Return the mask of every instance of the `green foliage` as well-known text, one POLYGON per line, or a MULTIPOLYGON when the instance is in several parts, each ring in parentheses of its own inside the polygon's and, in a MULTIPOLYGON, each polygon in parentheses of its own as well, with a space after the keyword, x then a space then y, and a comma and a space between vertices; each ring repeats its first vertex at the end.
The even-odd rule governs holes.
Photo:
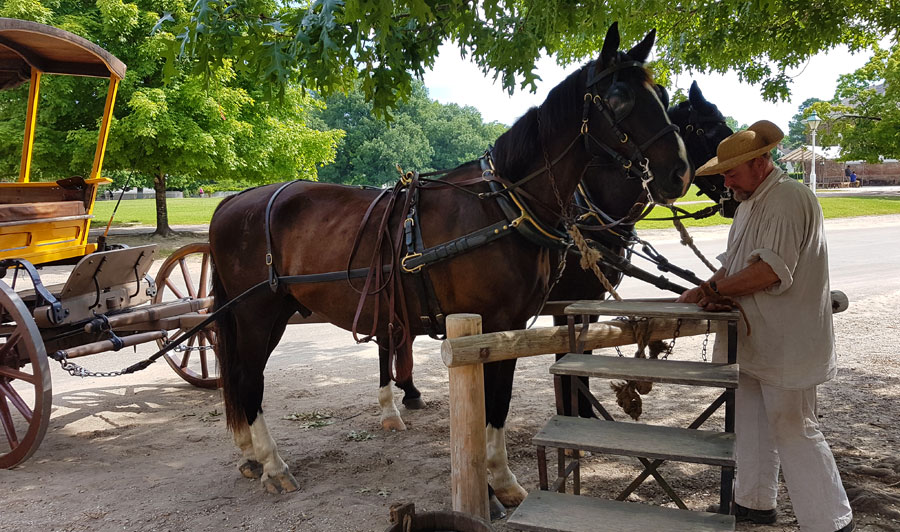
MULTIPOLYGON (((274 182, 299 178, 316 179, 318 166, 332 161, 342 132, 310 129, 306 123, 309 111, 321 105, 298 88, 282 87, 282 98, 273 102, 262 97, 267 90, 239 60, 236 68, 229 59, 205 65, 206 77, 189 74, 197 65, 175 56, 178 39, 157 23, 162 19, 172 25, 187 24, 189 0, 0 0, 0 14, 45 22, 82 36, 110 51, 129 67, 119 87, 103 174, 114 177, 120 186, 129 178, 132 186, 153 186, 162 199, 167 186, 190 189, 221 179, 244 183, 274 182)), ((33 174, 36 178, 47 179, 88 174, 92 163, 107 88, 103 80, 48 75, 42 80, 33 174)), ((0 94, 0 157, 8 176, 17 174, 28 86, 0 94)), ((165 226, 166 201, 159 202, 160 226, 165 226)))
POLYGON ((895 43, 889 50, 877 48, 875 54, 867 64, 853 73, 840 76, 834 100, 813 106, 820 116, 828 117, 824 124, 823 143, 839 144, 842 148, 841 159, 846 160, 864 160, 868 162, 878 162, 880 158, 900 158, 900 59, 900 44, 895 43))
POLYGON ((197 0, 188 21, 163 24, 179 37, 173 48, 196 57, 195 72, 214 70, 230 58, 241 58, 241 67, 259 78, 273 93, 292 79, 327 96, 360 82, 365 97, 379 113, 412 93, 412 80, 433 65, 440 43, 451 41, 508 89, 532 86, 537 78, 533 67, 541 52, 553 53, 564 63, 579 62, 597 55, 605 32, 612 22, 619 21, 624 43, 634 43, 653 27, 658 30, 656 74, 663 79, 671 72, 692 71, 713 72, 736 70, 744 81, 761 84, 763 97, 769 100, 785 99, 791 94, 786 69, 802 65, 809 56, 845 43, 852 51, 864 50, 900 26, 900 12, 891 0, 839 0, 808 5, 788 0, 763 0, 758 2, 689 0, 677 3, 666 0, 591 2, 496 0, 475 3, 459 0, 308 0, 300 2, 277 2, 270 0, 197 0))
POLYGON ((347 94, 337 93, 326 100, 327 105, 318 116, 322 127, 346 130, 346 135, 339 147, 334 163, 319 170, 319 176, 322 181, 378 186, 396 181, 399 175, 395 165, 400 165, 404 171, 413 170, 424 172, 439 169, 450 169, 480 156, 495 139, 506 130, 506 126, 496 123, 484 124, 479 112, 474 108, 442 103, 430 100, 421 82, 414 82, 410 97, 396 106, 392 122, 386 122, 374 116, 372 104, 366 103, 363 91, 358 89, 347 94))
POLYGON ((818 98, 813 97, 806 100, 799 106, 798 111, 792 118, 789 123, 789 130, 784 141, 785 146, 789 149, 795 149, 803 145, 807 144, 809 130, 805 119, 812 113, 811 105, 823 101, 818 98))

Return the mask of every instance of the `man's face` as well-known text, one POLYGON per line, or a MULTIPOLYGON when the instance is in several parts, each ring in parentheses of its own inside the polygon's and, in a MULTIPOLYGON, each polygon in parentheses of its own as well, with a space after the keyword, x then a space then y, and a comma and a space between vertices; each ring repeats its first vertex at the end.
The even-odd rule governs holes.
POLYGON ((735 199, 739 201, 745 201, 750 198, 753 193, 765 178, 765 175, 761 175, 761 170, 764 166, 764 160, 758 157, 723 172, 725 179, 725 185, 733 191, 735 199))

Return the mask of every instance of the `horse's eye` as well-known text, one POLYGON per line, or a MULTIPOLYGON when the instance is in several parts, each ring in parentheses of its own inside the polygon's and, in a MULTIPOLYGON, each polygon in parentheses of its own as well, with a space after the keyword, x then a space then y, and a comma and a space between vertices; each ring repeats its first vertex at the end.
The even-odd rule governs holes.
POLYGON ((634 97, 630 90, 622 84, 614 84, 608 92, 607 101, 617 121, 621 121, 629 115, 634 104, 634 97))

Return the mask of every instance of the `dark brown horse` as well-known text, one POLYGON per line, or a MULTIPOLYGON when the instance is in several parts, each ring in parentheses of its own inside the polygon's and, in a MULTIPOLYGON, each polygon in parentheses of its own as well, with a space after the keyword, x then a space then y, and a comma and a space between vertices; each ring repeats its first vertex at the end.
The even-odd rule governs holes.
MULTIPOLYGON (((718 144, 732 132, 718 108, 706 100, 695 82, 690 87, 688 99, 668 108, 668 115, 673 124, 679 126, 691 163, 695 169, 716 155, 718 144)), ((602 213, 595 224, 610 223, 628 215, 627 206, 623 206, 622 198, 634 193, 635 183, 621 187, 621 180, 610 177, 606 179, 595 179, 585 184, 581 191, 585 193, 595 210, 602 213)), ((578 266, 578 257, 571 256, 566 260, 569 265, 550 294, 550 299, 556 301, 583 299, 604 299, 608 293, 593 272, 584 270, 578 266)), ((720 211, 732 217, 737 205, 728 192, 722 175, 697 176, 694 181, 702 193, 720 205, 720 211)), ((585 237, 590 238, 618 254, 624 254, 635 227, 627 223, 605 231, 584 230, 585 237)), ((613 285, 618 285, 622 278, 621 271, 602 265, 601 269, 613 285)), ((587 401, 579 401, 579 416, 590 417, 594 415, 590 405, 587 401)), ((554 316, 554 324, 561 325, 565 324, 565 317, 554 316)), ((563 396, 569 397, 568 383, 564 381, 563 396)), ((570 415, 570 403, 565 403, 565 414, 570 415)), ((622 172, 611 167, 607 172, 622 172)), ((666 103, 669 97, 663 94, 663 99, 666 103)), ((587 379, 582 377, 582 382, 587 383, 587 379)))
MULTIPOLYGON (((492 189, 528 205, 535 223, 510 223, 509 235, 460 255, 426 266, 443 314, 466 312, 482 314, 484 332, 523 328, 527 320, 536 313, 549 288, 550 251, 526 237, 525 226, 542 230, 559 227, 580 179, 594 180, 591 162, 600 159, 632 161, 639 182, 643 180, 658 202, 681 197, 689 184, 690 172, 683 142, 670 123, 647 71, 641 66, 653 45, 654 31, 628 52, 620 52, 617 26, 612 25, 599 56, 554 88, 540 107, 531 109, 500 137, 487 157, 458 167, 439 180, 422 184, 417 206, 423 244, 432 247, 479 231, 508 219, 492 189)), ((376 306, 373 296, 360 301, 361 282, 349 283, 346 279, 294 284, 286 281, 246 298, 219 319, 219 351, 227 419, 241 453, 240 470, 245 476, 259 478, 269 492, 295 491, 299 485, 278 453, 262 414, 263 370, 292 313, 312 311, 346 330, 372 331, 380 339, 395 339, 406 325, 411 336, 425 333, 422 324, 394 320, 396 314, 427 315, 415 293, 415 274, 401 273, 399 253, 406 211, 407 189, 400 187, 387 194, 373 190, 304 181, 254 188, 221 202, 210 224, 210 245, 215 268, 213 279, 217 308, 267 278, 273 270, 286 277, 368 268, 376 258, 373 271, 384 272, 379 287, 395 282, 393 291, 383 294, 376 306), (389 220, 385 227, 364 220, 389 220)), ((504 504, 517 505, 525 495, 506 463, 504 427, 510 401, 515 360, 484 365, 490 473, 495 493, 504 504)), ((645 201, 643 191, 622 202, 645 201)))

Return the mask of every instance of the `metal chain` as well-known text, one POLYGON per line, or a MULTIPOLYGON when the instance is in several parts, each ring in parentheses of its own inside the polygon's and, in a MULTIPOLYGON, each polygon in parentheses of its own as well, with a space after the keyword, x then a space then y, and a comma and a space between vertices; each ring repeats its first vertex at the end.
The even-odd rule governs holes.
POLYGON ((663 360, 667 360, 671 354, 674 348, 677 339, 680 333, 680 329, 682 325, 682 318, 678 318, 676 323, 676 327, 671 341, 668 345, 662 357, 663 360))
POLYGON ((60 363, 62 368, 62 369, 70 374, 70 375, 80 377, 113 377, 120 376, 127 373, 123 370, 108 372, 94 372, 68 361, 66 355, 63 353, 55 353, 49 356, 60 363))
POLYGON ((204 346, 184 346, 180 345, 173 348, 173 351, 178 352, 201 351, 203 351, 215 349, 215 346, 210 345, 204 346))
MULTIPOLYGON (((91 371, 77 364, 68 361, 67 355, 64 349, 48 355, 48 357, 59 362, 63 370, 67 372, 72 376, 83 377, 115 377, 136 372, 146 368, 150 365, 139 363, 117 371, 104 372, 102 371, 91 371)), ((163 341, 168 342, 168 339, 164 336, 163 341)), ((178 345, 175 350, 182 346, 178 345)), ((201 346, 208 347, 213 348, 210 346, 201 346)), ((103 315, 104 319, 107 316, 103 315)))
POLYGON ((707 346, 710 334, 711 322, 709 319, 707 322, 707 328, 704 339, 702 345, 701 355, 703 362, 707 362, 707 346))

